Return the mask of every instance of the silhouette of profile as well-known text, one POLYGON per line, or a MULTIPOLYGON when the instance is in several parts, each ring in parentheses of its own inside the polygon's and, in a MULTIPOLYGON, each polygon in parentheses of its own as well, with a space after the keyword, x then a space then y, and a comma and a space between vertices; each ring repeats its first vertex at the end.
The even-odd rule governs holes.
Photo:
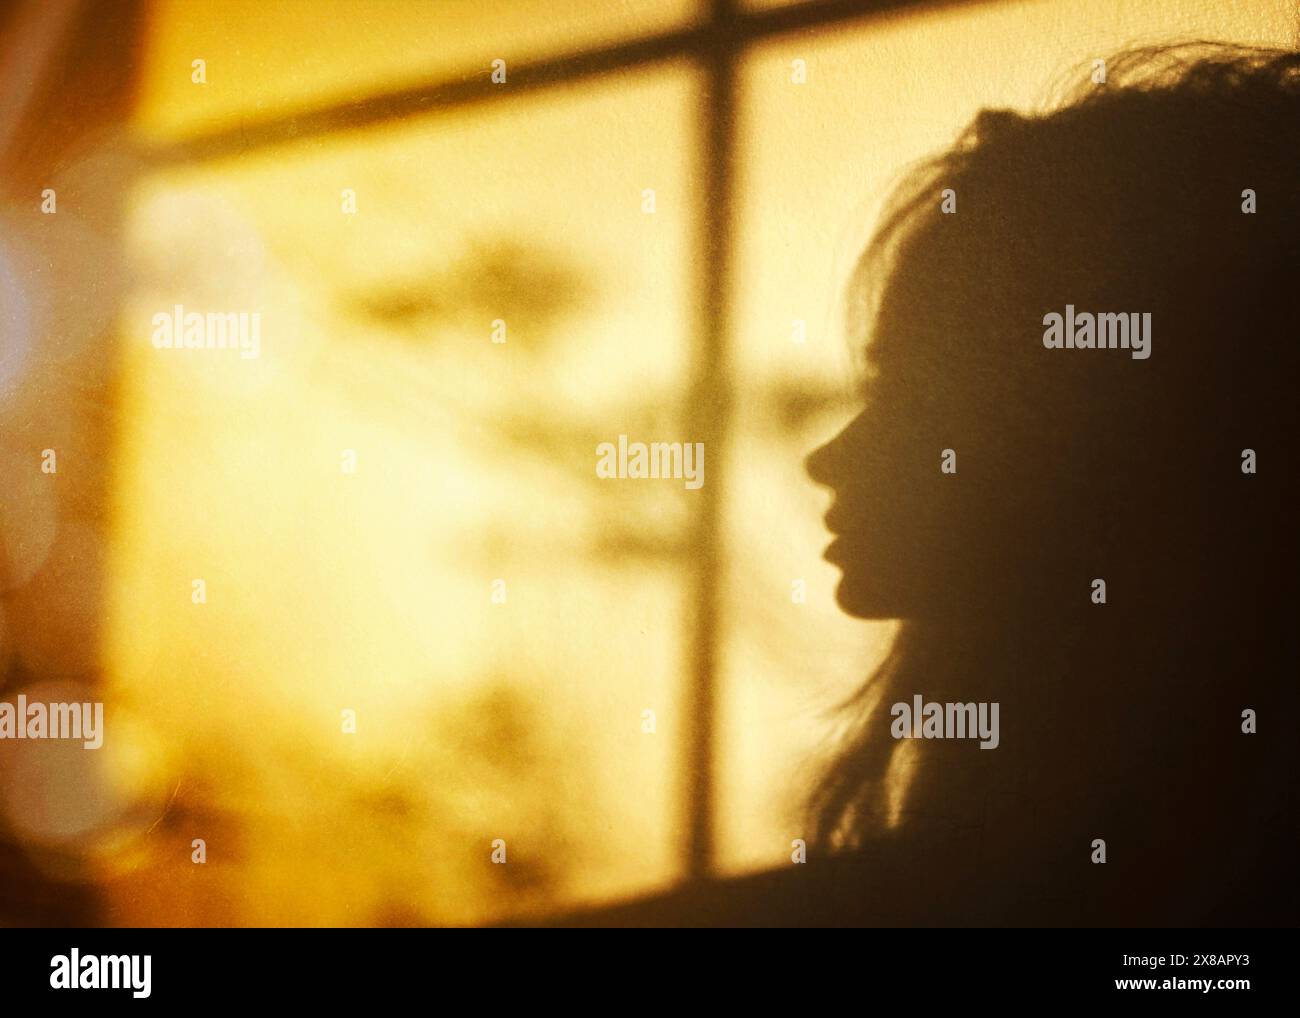
POLYGON ((854 617, 903 620, 889 656, 844 709, 855 725, 813 796, 809 861, 743 879, 709 882, 570 922, 606 924, 1019 925, 1294 925, 1297 553, 1295 527, 1295 287, 1300 269, 1300 54, 1200 44, 1129 52, 1108 62, 1108 76, 1045 115, 984 111, 951 150, 917 170, 893 198, 850 283, 852 332, 864 342, 864 411, 807 462, 812 479, 833 489, 827 558, 843 570, 837 600, 854 617), (997 748, 967 738, 895 738, 893 706, 922 702, 1000 705, 997 748))
POLYGON ((1296 567, 1294 513, 1296 348, 1294 290, 1300 268, 1300 54, 1197 45, 1131 52, 1109 63, 1108 78, 1046 116, 984 111, 952 150, 917 172, 894 198, 850 285, 856 329, 868 331, 864 412, 809 459, 809 475, 834 490, 827 558, 842 568, 838 603, 855 617, 904 619, 890 656, 850 705, 859 727, 815 795, 820 844, 859 847, 887 841, 928 848, 944 866, 957 854, 986 858, 996 891, 969 914, 990 921, 1295 922, 1294 768, 1296 567), (925 702, 1000 703, 1000 745, 986 752, 973 741, 893 738, 890 707, 920 694, 925 702), (1074 347, 1051 333, 1052 317, 1093 319, 1074 347), (1102 315, 1110 331, 1134 342, 1102 347, 1102 315), (1092 861, 1094 839, 1105 841, 1106 862, 1092 861))

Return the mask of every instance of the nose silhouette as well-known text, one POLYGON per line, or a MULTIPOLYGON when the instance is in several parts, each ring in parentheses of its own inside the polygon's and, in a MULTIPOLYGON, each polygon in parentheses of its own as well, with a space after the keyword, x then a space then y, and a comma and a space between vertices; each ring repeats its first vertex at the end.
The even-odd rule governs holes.
POLYGON ((805 464, 805 470, 807 474, 816 484, 829 487, 832 483, 830 479, 830 465, 834 452, 834 444, 841 436, 837 436, 815 450, 806 457, 805 464))
POLYGON ((857 457, 853 453, 853 448, 860 440, 861 423, 865 415, 859 414, 835 436, 807 456, 805 460, 805 471, 816 484, 827 487, 833 487, 842 479, 857 457))

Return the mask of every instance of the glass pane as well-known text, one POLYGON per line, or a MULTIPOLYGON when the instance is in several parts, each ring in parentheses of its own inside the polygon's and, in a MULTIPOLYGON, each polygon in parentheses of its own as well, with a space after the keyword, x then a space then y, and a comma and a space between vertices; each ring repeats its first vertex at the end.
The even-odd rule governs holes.
POLYGON ((727 646, 720 739, 726 780, 719 822, 719 862, 725 873, 788 864, 792 839, 803 835, 803 809, 811 783, 832 754, 839 723, 849 716, 836 708, 862 683, 889 644, 894 624, 855 622, 840 614, 833 600, 839 571, 819 558, 828 538, 820 522, 829 497, 805 478, 801 459, 843 426, 853 412, 854 360, 842 324, 844 284, 872 228, 876 207, 912 162, 948 145, 982 107, 1033 107, 1050 100, 1056 86, 1074 70, 1135 42, 1195 38, 1288 46, 1295 33, 1294 10, 1285 2, 1243 5, 1191 2, 1135 4, 1114 0, 1083 5, 1061 2, 954 5, 918 16, 775 38, 754 50, 744 65, 740 181, 736 367, 742 391, 730 474, 728 545, 736 551, 729 585, 733 635, 727 646), (791 599, 795 581, 807 582, 806 603, 791 599), (795 61, 803 61, 804 83, 795 83, 795 61), (1006 55, 1009 38, 1018 40, 1015 60, 1006 55))
POLYGON ((303 923, 476 922, 640 893, 677 877, 678 707, 683 655, 682 546, 694 495, 680 483, 625 484, 597 479, 595 446, 625 433, 679 441, 681 382, 688 358, 696 82, 686 66, 444 118, 327 139, 309 152, 271 151, 152 176, 138 190, 129 229, 138 282, 127 307, 109 655, 116 699, 137 705, 141 724, 166 743, 181 781, 173 813, 212 847, 206 881, 192 879, 188 854, 154 856, 121 884, 114 904, 122 921, 303 923), (261 312, 258 349, 155 349, 153 317, 174 310, 261 312), (508 865, 492 865, 493 840, 505 841, 508 865), (206 580, 206 604, 192 604, 193 579, 206 580), (658 731, 643 733, 645 710, 654 710, 658 731))

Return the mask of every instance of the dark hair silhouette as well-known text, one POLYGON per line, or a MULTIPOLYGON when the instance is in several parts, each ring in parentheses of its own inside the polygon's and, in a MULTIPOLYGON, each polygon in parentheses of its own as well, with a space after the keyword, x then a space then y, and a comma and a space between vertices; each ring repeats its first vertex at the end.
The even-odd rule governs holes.
POLYGON ((1017 861, 1034 888, 1000 915, 1171 923, 1269 919, 1294 904, 1294 890, 1272 886, 1294 856, 1296 678, 1295 401, 1297 335, 1293 307, 1300 262, 1300 54, 1199 44, 1133 52, 1109 60, 1105 84, 1087 84, 1063 106, 1043 115, 983 112, 949 152, 918 170, 895 196, 851 283, 855 330, 870 330, 864 412, 808 461, 812 477, 836 490, 827 525, 839 536, 827 556, 845 570, 837 597, 850 615, 904 620, 889 657, 850 704, 857 728, 814 796, 818 841, 827 847, 902 840, 1017 861), (890 738, 890 706, 918 694, 927 701, 1000 703, 1000 745, 890 738), (1047 349, 1044 317, 1069 305, 1079 312, 1151 314, 1149 357, 1123 349, 1047 349), (1090 845, 1105 839, 1108 864, 1090 868, 1090 845), (1257 712, 1258 733, 1242 733, 1244 710, 1257 712), (956 473, 940 472, 942 450, 955 453, 956 473), (1093 603, 1094 579, 1106 581, 1106 603, 1093 603), (955 193, 955 215, 940 209, 945 188, 955 193), (1257 472, 1242 470, 1251 449, 1257 472))

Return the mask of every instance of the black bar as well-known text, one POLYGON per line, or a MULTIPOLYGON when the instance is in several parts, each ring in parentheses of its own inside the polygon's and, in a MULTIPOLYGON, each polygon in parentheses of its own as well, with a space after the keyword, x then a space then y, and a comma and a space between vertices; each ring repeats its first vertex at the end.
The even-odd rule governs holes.
POLYGON ((839 937, 744 934, 744 943, 663 944, 642 933, 627 941, 573 932, 562 944, 521 943, 507 931, 357 930, 73 930, 11 931, 0 943, 0 994, 6 1014, 69 1013, 106 1004, 172 1013, 178 1005, 292 1004, 297 1009, 319 1003, 336 1013, 347 1004, 419 1003, 430 1012, 443 1008, 492 1011, 513 996, 547 1007, 594 1002, 615 1014, 646 1008, 678 1010, 686 998, 696 1007, 761 999, 766 1008, 822 1009, 847 996, 843 1008, 870 1015, 886 1004, 912 1005, 924 1014, 935 1004, 963 1005, 971 1014, 1013 1003, 1127 1003, 1142 1010, 1210 1001, 1217 1011, 1246 1014, 1249 1007, 1295 996, 1290 931, 1231 930, 1027 931, 874 930, 839 937), (123 974, 119 988, 52 988, 51 981, 69 976, 73 948, 77 951, 79 980, 123 974), (136 955, 134 970, 97 959, 136 955), (149 957, 147 997, 135 997, 144 987, 144 956, 149 957), (1210 987, 1179 985, 1208 979, 1210 987))

